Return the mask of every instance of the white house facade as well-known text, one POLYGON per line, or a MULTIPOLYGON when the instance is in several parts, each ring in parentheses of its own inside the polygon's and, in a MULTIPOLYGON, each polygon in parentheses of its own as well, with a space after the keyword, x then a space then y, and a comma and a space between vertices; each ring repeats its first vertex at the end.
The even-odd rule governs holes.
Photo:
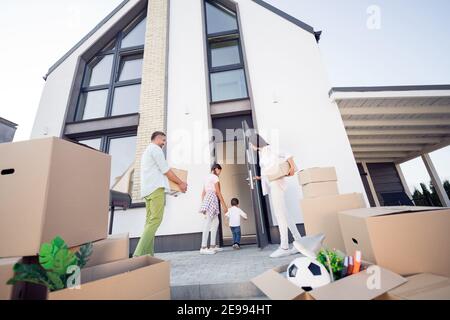
MULTIPOLYGON (((408 157, 412 151, 422 151, 417 147, 394 159, 383 155, 393 149, 381 150, 375 159, 360 136, 355 136, 349 131, 356 130, 350 114, 342 112, 344 99, 363 98, 350 95, 351 89, 336 88, 331 93, 318 45, 320 32, 260 0, 126 0, 49 70, 31 137, 56 136, 82 143, 112 155, 111 187, 124 181, 133 200, 130 209, 115 211, 113 233, 130 232, 134 242, 140 237, 145 221, 145 209, 139 195, 141 181, 139 175, 140 157, 148 144, 152 131, 161 130, 167 133, 168 141, 165 151, 170 165, 188 171, 188 193, 175 197, 168 196, 164 220, 157 234, 156 249, 162 251, 195 249, 199 247, 203 220, 198 211, 203 180, 213 162, 223 163, 224 168, 221 180, 226 201, 238 196, 244 209, 250 213, 249 221, 243 225, 243 242, 263 245, 278 242, 277 223, 270 210, 270 197, 264 197, 258 185, 248 186, 248 176, 257 173, 242 148, 223 148, 230 145, 242 147, 244 142, 240 134, 243 125, 255 129, 270 142, 293 155, 300 169, 331 166, 337 169, 339 193, 363 193, 371 205, 383 205, 380 192, 370 178, 370 169, 375 173, 390 168, 399 179, 399 193, 408 193, 397 164, 408 157)), ((289 211, 302 231, 303 221, 299 203, 302 196, 301 189, 296 178, 289 178, 286 197, 289 211)), ((448 145, 450 133, 449 102, 443 100, 441 109, 445 119, 440 126, 442 134, 435 137, 436 143, 425 146, 429 149, 448 145)), ((438 88, 433 94, 449 100, 449 88, 438 88)), ((230 236, 229 231, 221 226, 220 239, 226 245, 230 236)), ((369 126, 373 132, 381 127, 369 126)))

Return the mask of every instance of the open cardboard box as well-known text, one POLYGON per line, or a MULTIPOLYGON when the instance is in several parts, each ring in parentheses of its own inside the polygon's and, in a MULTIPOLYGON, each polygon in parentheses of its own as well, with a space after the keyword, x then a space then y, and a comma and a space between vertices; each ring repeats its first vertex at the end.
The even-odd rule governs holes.
POLYGON ((450 278, 430 274, 416 274, 418 275, 411 276, 407 278, 408 282, 382 295, 379 299, 382 300, 450 300, 450 278))
POLYGON ((42 243, 49 242, 57 236, 62 237, 69 246, 76 246, 81 244, 106 238, 108 225, 110 167, 111 157, 101 152, 57 138, 45 138, 21 142, 0 144, 0 214, 1 218, 0 229, 0 257, 34 256, 38 253, 42 243))
POLYGON ((315 198, 305 198, 300 201, 300 206, 302 210, 304 221, 305 230, 307 235, 313 235, 322 233, 325 235, 324 246, 333 249, 337 249, 343 252, 346 252, 344 243, 340 228, 338 217, 338 212, 342 210, 361 208, 367 207, 362 194, 358 193, 353 193, 351 194, 347 194, 315 198))
POLYGON ((80 289, 65 289, 52 292, 48 292, 46 288, 42 286, 28 285, 26 299, 49 300, 170 300, 170 263, 150 256, 140 257, 113 262, 107 264, 90 267, 81 270, 81 284, 80 289))
POLYGON ((283 273, 286 272, 288 265, 269 270, 253 279, 252 282, 264 293, 272 300, 372 300, 382 295, 392 289, 406 282, 406 279, 386 269, 379 267, 376 269, 380 272, 376 275, 372 274, 365 269, 358 273, 333 282, 328 285, 307 292, 290 282, 283 273), (375 282, 371 281, 375 278, 375 282))
POLYGON ((450 224, 450 208, 414 207, 403 207, 387 207, 358 209, 343 211, 338 214, 343 238, 346 248, 345 252, 352 253, 356 250, 361 250, 364 260, 384 267, 404 276, 414 275, 420 273, 430 273, 443 276, 450 277, 450 234, 449 230, 450 224))
MULTIPOLYGON (((171 169, 176 176, 182 180, 182 181, 187 182, 188 176, 188 171, 174 168, 171 168, 171 169)), ((174 196, 180 195, 181 191, 178 185, 175 183, 169 180, 169 184, 170 192, 167 194, 174 196)))
MULTIPOLYGON (((88 262, 85 267, 90 267, 104 264, 129 258, 129 233, 125 233, 123 234, 111 235, 107 238, 99 241, 93 242, 93 250, 88 262)), ((80 246, 69 248, 74 252, 79 250, 80 246)))

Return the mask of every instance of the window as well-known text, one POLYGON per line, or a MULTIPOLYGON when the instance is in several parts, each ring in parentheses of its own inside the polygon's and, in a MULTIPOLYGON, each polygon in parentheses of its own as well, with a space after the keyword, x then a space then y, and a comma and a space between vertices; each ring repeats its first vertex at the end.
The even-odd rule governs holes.
POLYGON ((132 137, 127 137, 111 138, 109 141, 109 146, 108 153, 112 156, 111 167, 111 186, 115 184, 116 180, 122 176, 129 168, 134 161, 136 152, 136 136, 130 136, 132 137))
POLYGON ((214 68, 223 66, 240 64, 241 62, 240 53, 237 39, 236 40, 228 41, 214 43, 211 44, 211 66, 214 68))
POLYGON ((245 81, 245 77, 243 69, 214 73, 211 74, 211 90, 212 96, 214 101, 220 101, 236 99, 245 98, 248 96, 245 81))
POLYGON ((96 139, 80 140, 79 143, 80 143, 90 147, 97 150, 101 150, 101 138, 94 138, 96 139))
POLYGON ((208 42, 208 58, 210 78, 210 92, 212 102, 220 102, 229 100, 244 99, 248 98, 248 93, 241 46, 236 14, 218 3, 205 1, 206 19, 208 42))
POLYGON ((101 50, 98 54, 89 61, 86 66, 83 78, 82 86, 78 102, 76 115, 74 120, 78 121, 102 118, 135 113, 139 112, 140 93, 142 73, 146 23, 145 13, 142 13, 101 50))
POLYGON ((101 137, 77 140, 79 143, 84 144, 90 147, 109 154, 111 157, 111 167, 110 186, 113 186, 118 178, 119 178, 128 170, 135 160, 136 148, 136 135, 135 134, 128 134, 105 136, 101 137))
POLYGON ((214 4, 214 5, 208 2, 205 3, 206 7, 207 27, 208 36, 209 35, 224 32, 237 30, 238 29, 236 17, 235 13, 221 6, 214 4))
POLYGON ((139 108, 140 94, 141 84, 119 87, 115 88, 112 110, 112 116, 127 114, 134 113, 138 112, 139 108))

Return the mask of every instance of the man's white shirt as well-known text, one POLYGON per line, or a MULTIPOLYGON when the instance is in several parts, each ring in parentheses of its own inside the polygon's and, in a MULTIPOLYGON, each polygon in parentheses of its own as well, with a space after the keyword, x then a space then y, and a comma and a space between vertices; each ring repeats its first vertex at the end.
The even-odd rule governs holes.
POLYGON ((164 175, 170 170, 170 168, 163 152, 162 148, 152 142, 146 149, 143 154, 141 160, 141 197, 143 198, 149 195, 159 188, 164 188, 166 192, 170 191, 168 178, 164 175))

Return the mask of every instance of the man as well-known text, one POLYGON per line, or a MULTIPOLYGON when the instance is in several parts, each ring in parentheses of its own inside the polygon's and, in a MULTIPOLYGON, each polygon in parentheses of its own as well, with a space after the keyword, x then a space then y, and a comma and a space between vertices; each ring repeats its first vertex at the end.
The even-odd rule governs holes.
POLYGON ((170 168, 166 160, 162 149, 166 143, 166 137, 165 133, 157 131, 152 134, 151 139, 151 143, 144 152, 141 159, 141 197, 145 199, 146 207, 146 222, 144 230, 136 249, 134 253, 134 257, 145 255, 154 255, 154 240, 156 232, 162 222, 165 204, 165 192, 169 190, 169 186, 168 179, 177 184, 184 194, 187 190, 187 184, 176 176, 170 168))

